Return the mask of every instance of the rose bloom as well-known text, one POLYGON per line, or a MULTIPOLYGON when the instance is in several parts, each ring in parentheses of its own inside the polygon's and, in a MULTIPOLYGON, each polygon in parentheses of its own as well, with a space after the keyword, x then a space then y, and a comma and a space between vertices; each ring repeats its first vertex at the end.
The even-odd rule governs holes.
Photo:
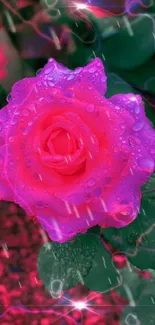
POLYGON ((71 239, 77 234, 86 232, 88 228, 98 225, 102 227, 114 227, 118 228, 126 226, 134 220, 139 212, 141 196, 140 188, 149 178, 154 170, 155 152, 155 133, 150 122, 145 115, 144 107, 140 96, 131 94, 115 95, 108 99, 104 97, 106 90, 106 77, 101 59, 96 58, 83 68, 78 68, 72 71, 51 59, 36 77, 23 79, 14 85, 6 106, 0 112, 0 195, 2 200, 13 201, 21 206, 28 215, 36 215, 41 225, 48 233, 51 239, 58 242, 64 242, 71 239))

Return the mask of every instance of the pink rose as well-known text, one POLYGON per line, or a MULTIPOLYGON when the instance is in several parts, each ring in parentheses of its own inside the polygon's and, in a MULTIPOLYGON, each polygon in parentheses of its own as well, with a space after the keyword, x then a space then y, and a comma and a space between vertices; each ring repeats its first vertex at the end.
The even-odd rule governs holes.
POLYGON ((9 103, 0 112, 0 191, 1 199, 12 201, 18 204, 30 215, 36 215, 42 226, 48 233, 51 239, 60 242, 64 242, 72 238, 79 232, 84 232, 89 228, 98 224, 102 227, 108 227, 112 226, 118 228, 126 226, 135 219, 139 211, 141 195, 140 187, 148 180, 154 170, 155 152, 155 132, 145 114, 144 107, 140 96, 131 94, 112 96, 109 100, 104 97, 106 90, 106 77, 101 60, 97 58, 86 66, 72 71, 50 59, 47 64, 35 78, 26 78, 18 82, 13 86, 9 103))

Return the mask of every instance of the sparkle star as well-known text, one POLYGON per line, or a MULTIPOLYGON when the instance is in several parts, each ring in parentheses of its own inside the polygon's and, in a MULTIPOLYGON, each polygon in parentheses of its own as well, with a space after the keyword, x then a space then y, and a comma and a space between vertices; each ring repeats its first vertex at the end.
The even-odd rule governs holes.
POLYGON ((76 6, 78 10, 87 9, 88 7, 88 5, 80 3, 75 3, 76 6))
POLYGON ((74 300, 73 305, 74 307, 79 310, 85 309, 87 306, 85 302, 83 301, 77 301, 75 302, 74 300))

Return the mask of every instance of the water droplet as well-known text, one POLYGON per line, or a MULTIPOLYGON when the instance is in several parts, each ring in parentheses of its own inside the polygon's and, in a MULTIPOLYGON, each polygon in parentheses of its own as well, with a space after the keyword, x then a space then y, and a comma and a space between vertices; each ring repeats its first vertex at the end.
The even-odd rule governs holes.
POLYGON ((140 113, 140 107, 138 103, 135 103, 134 110, 135 108, 135 113, 138 114, 140 113))
POLYGON ((42 201, 38 201, 37 200, 36 205, 38 208, 43 208, 44 207, 44 203, 42 201))
POLYGON ((19 115, 21 112, 21 110, 19 108, 15 110, 14 113, 15 115, 19 115))
POLYGON ((149 158, 141 158, 138 163, 140 168, 149 172, 154 170, 154 163, 153 159, 149 158))
POLYGON ((28 167, 29 168, 33 163, 32 159, 28 157, 29 158, 25 158, 25 163, 27 168, 28 167))
POLYGON ((67 79, 67 80, 71 80, 75 78, 75 76, 76 75, 72 74, 68 76, 67 79))
POLYGON ((126 161, 128 158, 128 153, 124 151, 121 150, 120 153, 120 158, 124 161, 126 161))
POLYGON ((54 77, 50 75, 45 78, 50 81, 54 81, 54 77))
POLYGON ((106 185, 110 184, 112 180, 111 177, 105 177, 104 182, 105 186, 106 185))
POLYGON ((53 68, 53 66, 51 67, 46 69, 44 72, 46 75, 52 72, 53 68))
POLYGON ((26 128, 25 127, 22 131, 22 133, 24 136, 28 134, 28 129, 26 128))
POLYGON ((73 96, 73 92, 69 91, 64 91, 64 93, 63 91, 64 95, 70 98, 74 97, 73 96))
POLYGON ((17 123, 17 119, 15 118, 14 117, 11 121, 11 124, 14 125, 17 123))
POLYGON ((4 145, 5 143, 4 138, 0 137, 0 147, 4 145))
POLYGON ((33 123, 33 121, 29 121, 28 124, 30 127, 33 123))
POLYGON ((13 143, 15 141, 15 137, 11 136, 8 138, 9 142, 13 143))
POLYGON ((10 102, 12 98, 11 94, 8 94, 7 98, 6 99, 8 103, 10 102))
POLYGON ((51 95, 47 95, 46 98, 45 98, 48 103, 52 103, 50 102, 54 100, 54 96, 50 94, 51 95))
POLYGON ((78 69, 74 70, 74 74, 79 74, 80 73, 82 69, 80 68, 76 68, 78 69))
POLYGON ((25 149, 25 147, 26 145, 24 141, 22 141, 20 145, 20 148, 23 152, 25 149))
POLYGON ((22 112, 24 116, 28 116, 29 115, 29 111, 25 109, 23 110, 22 111, 22 112))
POLYGON ((96 188, 94 192, 94 196, 96 197, 100 197, 102 193, 102 188, 96 188))
POLYGON ((10 167, 14 166, 14 161, 13 160, 9 160, 9 162, 8 163, 10 167))
POLYGON ((89 179, 87 183, 89 187, 90 186, 94 186, 96 182, 95 181, 92 177, 91 179, 89 179))
POLYGON ((155 154, 155 147, 152 147, 150 151, 152 153, 150 154, 155 154))
POLYGON ((41 73, 42 69, 38 69, 40 70, 37 70, 36 75, 39 75, 41 73))
POLYGON ((144 126, 144 120, 140 120, 142 121, 138 121, 133 125, 132 129, 135 131, 140 131, 144 126))
POLYGON ((2 164, 4 159, 2 155, 0 155, 0 164, 2 164))
POLYGON ((125 124, 123 123, 120 124, 121 129, 125 129, 125 124))
POLYGON ((90 202, 92 199, 92 194, 90 193, 86 193, 84 197, 85 198, 85 202, 90 202))
POLYGON ((96 68, 94 67, 90 68, 87 70, 91 73, 92 73, 96 72, 96 68))
POLYGON ((0 122, 0 131, 2 131, 3 127, 3 123, 0 122))
POLYGON ((120 110, 120 107, 116 105, 115 108, 116 110, 120 110))
POLYGON ((49 80, 48 85, 53 87, 54 85, 54 84, 51 80, 50 82, 49 80))
POLYGON ((95 108, 93 104, 88 104, 87 107, 87 111, 89 112, 93 112, 95 108))

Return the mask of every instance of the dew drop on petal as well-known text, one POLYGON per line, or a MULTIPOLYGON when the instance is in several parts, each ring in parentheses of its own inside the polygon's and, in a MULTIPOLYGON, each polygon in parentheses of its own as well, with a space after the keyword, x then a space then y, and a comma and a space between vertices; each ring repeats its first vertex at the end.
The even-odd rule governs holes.
POLYGON ((11 94, 8 94, 7 98, 6 99, 8 103, 10 102, 12 98, 11 94))
POLYGON ((25 127, 22 131, 23 136, 24 135, 27 135, 28 133, 28 129, 26 128, 25 127))
POLYGON ((115 109, 119 110, 120 108, 120 107, 116 105, 115 108, 115 109))
POLYGON ((140 112, 140 107, 137 102, 136 104, 135 102, 135 107, 134 107, 136 115, 137 114, 141 113, 140 112))
POLYGON ((142 121, 138 121, 133 125, 132 129, 135 131, 140 131, 144 126, 144 120, 140 120, 142 121))
POLYGON ((46 74, 48 74, 52 72, 53 68, 54 67, 49 67, 51 68, 47 68, 44 72, 46 74))
POLYGON ((4 138, 2 137, 0 137, 0 147, 4 145, 5 143, 4 138))
POLYGON ((139 167, 143 169, 144 170, 145 170, 149 172, 154 170, 154 163, 153 159, 149 158, 141 158, 138 163, 139 167))
POLYGON ((96 72, 96 68, 94 67, 91 68, 87 70, 91 73, 95 73, 96 72))
POLYGON ((155 147, 154 147, 152 148, 151 148, 150 152, 152 153, 150 154, 155 154, 155 147))
POLYGON ((50 82, 49 80, 48 85, 53 87, 54 85, 54 84, 51 80, 50 82))
POLYGON ((36 205, 38 208, 43 208, 44 207, 44 203, 42 201, 38 201, 37 200, 36 205))
POLYGON ((2 164, 4 159, 3 160, 3 156, 1 154, 0 157, 0 164, 2 164))
POLYGON ((33 121, 29 121, 28 124, 30 127, 33 123, 33 121))
POLYGON ((22 110, 22 114, 25 116, 28 116, 29 115, 29 111, 26 109, 24 110, 22 110))
POLYGON ((87 196, 87 192, 88 193, 92 192, 92 187, 88 186, 90 187, 86 187, 85 190, 87 196))
POLYGON ((41 73, 42 69, 38 69, 40 70, 37 70, 36 75, 39 75, 41 73))
POLYGON ((16 109, 14 112, 15 115, 18 115, 22 112, 21 111, 20 109, 16 109))
POLYGON ((95 180, 92 178, 88 180, 88 186, 94 186, 95 184, 95 180))
POLYGON ((25 163, 26 167, 30 167, 33 163, 32 159, 28 157, 25 158, 25 163))
POLYGON ((102 188, 96 188, 94 192, 94 196, 96 197, 100 197, 102 193, 102 188))
POLYGON ((9 142, 13 143, 15 140, 16 139, 12 136, 11 136, 8 138, 9 142))
POLYGON ((11 124, 14 125, 17 123, 17 119, 15 118, 14 117, 11 121, 11 124))
POLYGON ((88 104, 87 107, 87 111, 89 112, 93 112, 95 108, 93 104, 88 104))
POLYGON ((120 124, 121 129, 125 129, 125 124, 123 123, 120 124))
POLYGON ((0 122, 0 131, 2 131, 3 127, 3 123, 0 122))
POLYGON ((105 177, 104 181, 104 185, 109 185, 111 183, 112 179, 111 177, 105 177))
POLYGON ((71 80, 75 78, 75 76, 76 75, 72 74, 68 76, 67 79, 67 80, 71 80))

